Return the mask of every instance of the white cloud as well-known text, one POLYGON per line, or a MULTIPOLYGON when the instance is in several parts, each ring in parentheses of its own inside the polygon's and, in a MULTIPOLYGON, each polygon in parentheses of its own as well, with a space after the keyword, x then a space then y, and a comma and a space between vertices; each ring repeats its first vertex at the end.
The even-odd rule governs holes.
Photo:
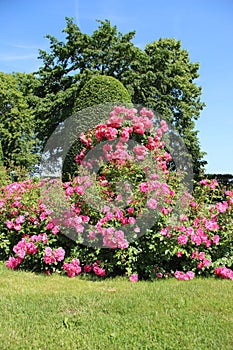
POLYGON ((33 45, 19 44, 8 44, 10 47, 22 49, 30 49, 30 50, 34 49, 38 49, 38 46, 33 45))
POLYGON ((0 55, 0 61, 11 61, 26 60, 33 59, 37 58, 37 54, 30 54, 26 55, 0 55))

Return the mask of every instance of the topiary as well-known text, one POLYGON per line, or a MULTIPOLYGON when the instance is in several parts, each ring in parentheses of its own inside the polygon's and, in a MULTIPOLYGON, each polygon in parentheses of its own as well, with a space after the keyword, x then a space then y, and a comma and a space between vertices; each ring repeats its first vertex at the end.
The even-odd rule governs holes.
MULTIPOLYGON (((129 92, 127 90, 122 83, 115 78, 110 76, 101 75, 92 77, 83 87, 75 103, 74 110, 77 114, 77 121, 81 116, 83 132, 85 132, 94 125, 93 123, 96 119, 100 120, 100 118, 106 119, 114 105, 123 103, 124 105, 128 105, 132 104, 129 92)), ((71 179, 77 170, 77 164, 75 161, 75 156, 80 153, 83 147, 78 134, 77 135, 77 139, 70 149, 66 156, 63 166, 62 177, 63 181, 67 181, 71 179)))
POLYGON ((75 104, 75 110, 79 111, 85 108, 100 104, 107 103, 117 103, 122 102, 127 103, 131 103, 131 99, 129 94, 127 90, 122 83, 115 78, 114 77, 101 75, 102 76, 95 76, 92 78, 85 84, 78 97, 75 104))

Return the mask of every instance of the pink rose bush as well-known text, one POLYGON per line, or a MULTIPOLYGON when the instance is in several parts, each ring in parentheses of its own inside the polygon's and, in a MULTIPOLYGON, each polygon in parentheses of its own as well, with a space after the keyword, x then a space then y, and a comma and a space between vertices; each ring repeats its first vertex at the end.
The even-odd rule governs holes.
POLYGON ((56 186, 60 186, 56 180, 48 180, 16 182, 0 188, 0 260, 6 260, 6 266, 11 269, 21 268, 46 273, 61 272, 72 278, 81 274, 91 274, 98 277, 124 275, 130 276, 130 281, 135 282, 140 278, 159 279, 173 276, 179 280, 189 280, 197 276, 213 275, 218 277, 232 279, 233 251, 232 239, 233 233, 233 191, 226 191, 225 198, 217 181, 204 179, 195 184, 192 194, 188 193, 182 184, 182 174, 170 170, 169 162, 173 159, 166 149, 164 140, 169 126, 162 119, 154 129, 154 113, 144 108, 139 111, 121 106, 115 106, 107 121, 79 135, 83 148, 76 157, 79 174, 70 181, 63 184, 62 211, 57 203, 56 186), (90 155, 98 146, 98 157, 90 155))

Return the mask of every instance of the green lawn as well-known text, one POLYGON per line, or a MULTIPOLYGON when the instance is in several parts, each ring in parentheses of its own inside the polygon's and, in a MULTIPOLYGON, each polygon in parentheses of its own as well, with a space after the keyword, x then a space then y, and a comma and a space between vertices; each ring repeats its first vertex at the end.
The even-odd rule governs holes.
POLYGON ((144 282, 132 283, 124 279, 89 281, 77 278, 73 279, 56 275, 46 276, 17 271, 9 271, 1 264, 0 273, 0 350, 37 349, 49 350, 53 349, 108 350, 117 349, 122 350, 153 349, 158 350, 163 349, 180 350, 185 349, 202 350, 206 349, 215 350, 220 349, 225 350, 233 350, 233 314, 232 310, 233 292, 233 282, 228 280, 200 279, 189 281, 178 281, 174 279, 154 282, 144 282))

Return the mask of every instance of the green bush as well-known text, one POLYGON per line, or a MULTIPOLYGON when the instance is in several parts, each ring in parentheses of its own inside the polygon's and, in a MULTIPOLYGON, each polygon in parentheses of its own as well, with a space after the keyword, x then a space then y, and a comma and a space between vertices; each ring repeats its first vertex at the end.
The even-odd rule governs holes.
POLYGON ((7 167, 5 167, 0 164, 0 188, 5 185, 6 185, 11 182, 11 178, 9 172, 6 168, 7 167))
POLYGON ((3 154, 1 142, 0 140, 0 167, 4 165, 3 160, 3 156, 4 158, 3 154))
MULTIPOLYGON (((107 115, 108 116, 114 105, 124 103, 122 104, 128 105, 132 103, 129 93, 122 83, 113 77, 101 75, 102 76, 95 76, 92 78, 85 84, 78 97, 75 104, 74 111, 77 112, 77 117, 78 121, 82 120, 83 132, 86 132, 90 127, 95 125, 94 121, 102 119, 106 120, 107 115)), ((77 169, 77 166, 75 161, 75 157, 82 150, 83 146, 77 136, 77 140, 70 149, 65 159, 63 166, 63 181, 67 181, 74 176, 77 169)))
POLYGON ((75 110, 78 111, 96 105, 106 103, 131 103, 131 99, 129 94, 127 90, 120 81, 113 77, 101 75, 102 76, 96 76, 89 80, 84 86, 79 95, 75 104, 75 110))

